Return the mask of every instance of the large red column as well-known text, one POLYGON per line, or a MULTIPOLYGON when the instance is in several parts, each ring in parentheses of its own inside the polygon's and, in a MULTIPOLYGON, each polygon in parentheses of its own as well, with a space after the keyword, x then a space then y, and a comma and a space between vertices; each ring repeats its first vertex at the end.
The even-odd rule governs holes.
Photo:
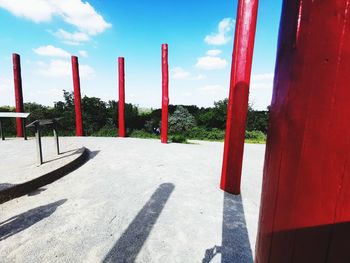
POLYGON ((278 50, 268 138, 265 160, 259 227, 256 250, 256 263, 290 262, 349 262, 350 258, 350 126, 350 0, 324 0, 320 1, 302 0, 284 0, 280 28, 278 50))
MULTIPOLYGON (((13 55, 12 53, 13 65, 14 85, 15 92, 15 96, 16 112, 24 112, 23 100, 22 83, 21 72, 20 57, 19 55, 14 53, 13 55)), ((20 118, 16 118, 17 137, 23 137, 23 132, 22 119, 20 118)))
POLYGON ((240 190, 242 166, 244 146, 246 123, 248 108, 248 100, 252 62, 255 36, 258 5, 258 0, 239 0, 238 5, 234 46, 232 61, 230 88, 227 115, 226 131, 224 149, 221 183, 220 187, 225 191, 234 194, 240 194, 240 190))
POLYGON ((162 117, 161 138, 161 142, 163 143, 167 143, 168 141, 168 114, 169 96, 168 89, 169 91, 169 86, 168 65, 168 44, 162 44, 162 117))
POLYGON ((74 56, 71 57, 72 67, 73 82, 74 90, 74 103, 75 107, 76 125, 76 136, 83 136, 83 122, 82 117, 81 102, 80 81, 79 72, 78 57, 74 56))
POLYGON ((119 133, 119 137, 125 137, 125 77, 124 62, 124 58, 119 56, 118 61, 119 83, 119 92, 118 111, 118 115, 119 133))

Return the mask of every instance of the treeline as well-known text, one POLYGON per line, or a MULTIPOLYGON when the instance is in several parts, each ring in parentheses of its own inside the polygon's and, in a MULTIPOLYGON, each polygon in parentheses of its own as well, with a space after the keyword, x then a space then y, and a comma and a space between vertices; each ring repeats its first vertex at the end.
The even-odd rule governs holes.
MULTIPOLYGON (((227 104, 227 99, 213 103, 214 107, 208 108, 193 106, 169 105, 169 132, 171 140, 182 142, 188 139, 211 140, 223 140, 225 132, 227 104)), ((98 98, 85 96, 82 99, 84 133, 88 136, 117 136, 118 132, 118 101, 112 101, 105 102, 98 98)), ((24 110, 31 113, 26 123, 39 119, 49 119, 59 117, 64 117, 60 122, 59 131, 61 135, 67 136, 71 136, 75 134, 74 96, 72 92, 63 91, 64 100, 55 102, 53 107, 44 106, 36 103, 24 103, 24 110)), ((125 119, 127 132, 128 136, 135 137, 154 138, 159 137, 158 132, 161 125, 161 109, 149 110, 141 109, 134 105, 127 103, 125 105, 125 119)), ((246 134, 246 138, 253 142, 263 142, 266 136, 268 119, 268 111, 256 111, 249 107, 246 134)), ((14 119, 7 119, 3 121, 6 136, 15 136, 15 123, 14 119)), ((14 111, 14 107, 0 107, 0 111, 14 111)), ((44 130, 44 134, 48 134, 52 131, 44 130)))

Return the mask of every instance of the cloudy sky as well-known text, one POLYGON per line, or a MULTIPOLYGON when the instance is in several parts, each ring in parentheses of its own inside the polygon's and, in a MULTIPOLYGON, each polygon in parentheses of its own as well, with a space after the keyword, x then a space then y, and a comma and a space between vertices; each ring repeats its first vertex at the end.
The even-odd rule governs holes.
MULTIPOLYGON (((62 90, 72 90, 70 55, 79 56, 82 95, 101 97, 105 101, 118 99, 117 88, 117 56, 124 56, 126 65, 126 101, 143 107, 161 107, 161 43, 169 43, 170 93, 170 103, 204 106, 212 106, 213 102, 228 97, 228 92, 237 4, 237 0, 179 0, 175 1, 145 0, 132 1, 118 0, 0 0, 0 23, 2 28, 0 38, 0 105, 14 105, 14 92, 11 53, 21 54, 24 101, 52 105, 54 101, 62 100, 62 90)), ((278 27, 281 9, 281 0, 260 0, 258 23, 250 95, 250 100, 255 109, 264 109, 270 104, 277 40, 278 27)))

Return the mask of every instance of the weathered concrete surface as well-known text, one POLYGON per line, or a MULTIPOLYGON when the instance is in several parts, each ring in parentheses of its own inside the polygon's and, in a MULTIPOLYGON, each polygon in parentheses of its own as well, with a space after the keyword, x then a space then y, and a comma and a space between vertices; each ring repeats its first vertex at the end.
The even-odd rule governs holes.
POLYGON ((4 141, 0 141, 0 190, 6 187, 6 185, 18 184, 26 182, 55 170, 71 162, 79 156, 80 152, 78 150, 83 146, 68 140, 60 139, 60 155, 57 155, 54 139, 49 137, 43 137, 42 140, 43 157, 44 163, 40 167, 37 163, 37 155, 35 139, 34 138, 30 138, 26 141, 22 139, 17 139, 11 138, 4 141))
POLYGON ((264 149, 264 145, 246 145, 242 186, 242 197, 234 197, 219 190, 223 143, 173 144, 163 145, 157 140, 105 138, 63 138, 73 146, 84 145, 92 151, 91 158, 87 163, 74 172, 28 196, 24 196, 0 205, 0 262, 192 262, 252 262, 257 227, 264 149))

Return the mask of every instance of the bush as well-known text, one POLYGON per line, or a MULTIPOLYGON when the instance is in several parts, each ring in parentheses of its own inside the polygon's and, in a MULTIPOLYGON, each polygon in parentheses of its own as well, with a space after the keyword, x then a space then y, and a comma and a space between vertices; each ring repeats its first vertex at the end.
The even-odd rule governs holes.
MULTIPOLYGON (((226 99, 214 103, 214 107, 207 108, 194 106, 169 105, 169 137, 174 136, 174 141, 184 141, 183 138, 178 138, 178 135, 188 139, 219 141, 223 140, 225 135, 226 117, 228 100, 226 99)), ((85 96, 82 100, 83 122, 85 136, 118 136, 118 101, 108 101, 107 103, 98 98, 85 96)), ((31 114, 27 120, 28 123, 38 119, 49 119, 57 117, 64 117, 59 122, 58 133, 62 136, 75 136, 75 120, 74 97, 73 92, 68 92, 64 90, 63 95, 64 100, 55 102, 53 107, 49 107, 34 103, 24 103, 24 112, 30 112, 31 114)), ((139 109, 138 106, 126 103, 125 106, 125 118, 127 134, 132 137, 143 138, 159 138, 159 135, 154 134, 154 129, 161 128, 161 109, 139 109)), ((257 111, 249 106, 248 114, 246 140, 249 142, 263 143, 266 139, 267 125, 269 114, 269 110, 261 111, 257 111)), ((16 135, 16 131, 15 118, 3 119, 4 132, 7 137, 16 135)), ((0 108, 0 112, 15 111, 14 107, 4 106, 0 108)), ((52 131, 50 127, 43 128, 43 135, 47 135, 52 136, 52 131)), ((28 129, 28 135, 33 136, 34 134, 32 129, 28 129)))
POLYGON ((211 140, 215 141, 219 140, 219 141, 223 140, 225 135, 225 131, 216 128, 212 129, 206 129, 202 127, 195 127, 188 133, 188 137, 192 139, 203 140, 211 140))
POLYGON ((266 141, 266 136, 263 132, 259 131, 246 131, 246 133, 245 137, 248 142, 255 143, 265 143, 266 141))
POLYGON ((93 136, 102 137, 117 137, 118 135, 118 130, 117 128, 113 129, 111 127, 105 126, 106 127, 102 127, 97 133, 92 134, 93 136))
MULTIPOLYGON (((4 118, 2 121, 5 137, 12 137, 16 136, 16 119, 14 118, 4 118)), ((3 106, 1 107, 0 108, 0 112, 15 112, 15 108, 13 107, 7 106, 3 106)))
POLYGON ((129 137, 138 138, 144 138, 157 139, 161 138, 159 136, 152 133, 150 133, 144 130, 133 130, 129 135, 129 137))
POLYGON ((186 143, 187 141, 186 137, 184 135, 180 134, 175 134, 177 135, 173 135, 170 137, 170 141, 174 143, 186 143))
POLYGON ((194 116, 190 114, 188 110, 182 106, 177 106, 175 112, 170 116, 169 121, 169 132, 172 133, 181 133, 189 131, 193 128, 196 124, 194 116))

